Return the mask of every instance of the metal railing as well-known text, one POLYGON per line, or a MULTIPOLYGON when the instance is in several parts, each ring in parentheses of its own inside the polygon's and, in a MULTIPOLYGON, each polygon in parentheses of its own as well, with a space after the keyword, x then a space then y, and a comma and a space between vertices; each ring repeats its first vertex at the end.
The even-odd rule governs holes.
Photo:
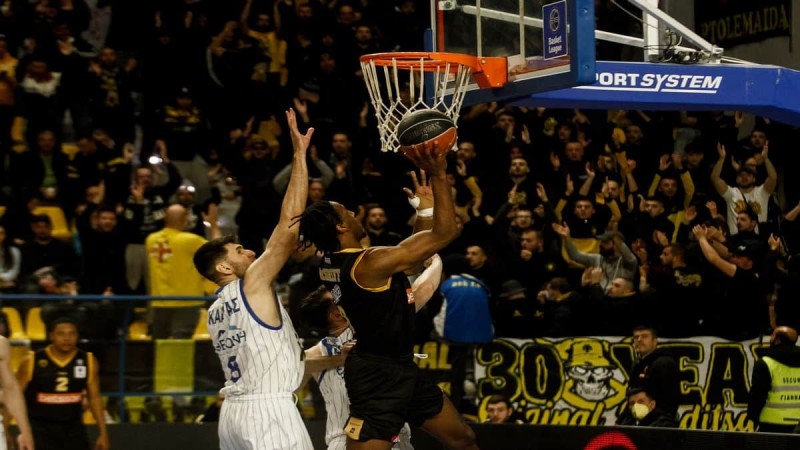
MULTIPOLYGON (((117 339, 119 347, 117 385, 117 390, 103 391, 101 385, 101 395, 108 398, 145 397, 216 396, 218 391, 164 392, 147 391, 143 392, 126 391, 126 377, 128 342, 133 340, 128 338, 128 330, 133 320, 135 307, 133 302, 146 302, 163 300, 184 301, 213 301, 217 297, 209 296, 158 296, 136 295, 68 295, 30 294, 0 294, 0 303, 4 307, 8 306, 6 302, 21 302, 21 304, 28 302, 40 303, 66 301, 93 302, 107 301, 125 303, 130 304, 125 310, 118 328, 117 339)), ((124 401, 119 401, 118 412, 121 423, 126 420, 126 406, 124 401)), ((11 346, 19 346, 30 345, 33 340, 29 339, 10 339, 11 346)), ((81 342, 92 342, 87 339, 81 339, 81 342)))

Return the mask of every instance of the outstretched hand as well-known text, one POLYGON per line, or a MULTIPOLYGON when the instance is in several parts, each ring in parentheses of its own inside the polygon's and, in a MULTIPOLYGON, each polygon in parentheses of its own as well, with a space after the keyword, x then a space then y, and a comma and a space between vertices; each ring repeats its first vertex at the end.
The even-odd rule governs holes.
POLYGON ((305 153, 310 143, 314 131, 313 127, 309 128, 305 134, 303 134, 298 130, 296 115, 294 109, 291 108, 285 112, 291 135, 292 142, 295 153, 305 153))
POLYGON ((411 171, 410 175, 412 182, 413 190, 404 187, 403 190, 411 201, 415 197, 419 199, 419 203, 416 207, 417 210, 421 210, 433 207, 434 203, 433 193, 427 179, 426 173, 424 170, 420 170, 419 178, 415 171, 411 171))
POLYGON ((707 239, 708 234, 708 230, 706 226, 700 225, 695 225, 692 230, 694 235, 698 240, 703 239, 707 239))
POLYGON ((441 176, 445 175, 447 164, 446 157, 449 149, 445 148, 440 148, 436 140, 431 140, 423 143, 401 148, 401 153, 415 165, 432 176, 441 176))

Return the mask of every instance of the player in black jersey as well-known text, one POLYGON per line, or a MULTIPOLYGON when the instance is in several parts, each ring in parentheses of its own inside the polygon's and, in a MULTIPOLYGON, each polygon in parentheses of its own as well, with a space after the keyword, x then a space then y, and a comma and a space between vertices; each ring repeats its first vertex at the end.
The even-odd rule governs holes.
POLYGON ((90 408, 98 427, 99 434, 93 450, 108 450, 109 443, 100 393, 98 364, 92 353, 77 349, 78 331, 75 322, 66 318, 61 318, 52 322, 49 331, 50 345, 43 349, 30 354, 22 361, 17 372, 17 379, 25 396, 35 443, 37 450, 88 450, 90 446, 82 420, 84 391, 86 391, 90 408))
MULTIPOLYGON (((414 268, 451 242, 457 235, 454 206, 446 176, 446 151, 437 151, 433 145, 419 145, 404 154, 430 177, 433 197, 432 228, 414 234, 396 246, 361 248, 360 241, 366 233, 352 213, 338 203, 322 201, 309 206, 302 214, 300 232, 305 247, 315 246, 323 255, 319 270, 321 278, 351 323, 358 343, 345 361, 345 381, 351 405, 350 417, 345 427, 348 449, 390 449, 405 422, 421 427, 449 448, 476 449, 474 434, 439 388, 421 377, 413 360, 414 315, 415 309, 413 293, 404 271, 414 268)), ((428 220, 429 211, 419 211, 418 220, 428 220)))

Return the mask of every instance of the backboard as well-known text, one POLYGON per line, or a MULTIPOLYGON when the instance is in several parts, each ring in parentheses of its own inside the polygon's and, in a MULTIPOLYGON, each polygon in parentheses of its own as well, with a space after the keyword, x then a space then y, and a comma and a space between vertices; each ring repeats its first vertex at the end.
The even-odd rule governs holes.
POLYGON ((432 29, 426 43, 428 50, 438 52, 461 53, 479 57, 507 57, 508 81, 503 87, 481 89, 475 82, 468 86, 463 103, 471 104, 517 98, 536 93, 595 82, 594 0, 432 0, 432 29))

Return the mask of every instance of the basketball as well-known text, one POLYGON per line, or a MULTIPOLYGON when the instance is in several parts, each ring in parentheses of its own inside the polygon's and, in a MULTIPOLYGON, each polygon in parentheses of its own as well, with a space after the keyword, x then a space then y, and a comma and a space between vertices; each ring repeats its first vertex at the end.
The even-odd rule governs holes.
POLYGON ((425 143, 434 140, 437 151, 445 151, 449 150, 454 146, 456 139, 456 128, 454 122, 445 114, 436 110, 427 109, 412 112, 401 120, 397 127, 397 137, 401 148, 425 143))

